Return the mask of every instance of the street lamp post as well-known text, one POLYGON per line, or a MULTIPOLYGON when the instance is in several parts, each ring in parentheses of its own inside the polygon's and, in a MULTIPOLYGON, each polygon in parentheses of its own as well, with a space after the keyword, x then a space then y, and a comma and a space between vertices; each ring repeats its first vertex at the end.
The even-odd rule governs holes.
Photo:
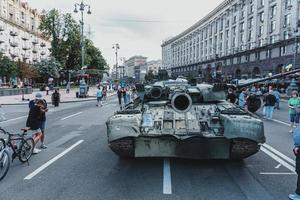
POLYGON ((119 44, 117 43, 112 45, 114 46, 111 48, 115 49, 116 63, 116 79, 118 79, 118 51, 120 48, 119 44))
POLYGON ((84 30, 84 14, 85 8, 88 8, 87 14, 91 14, 90 5, 86 4, 83 3, 83 0, 82 0, 80 4, 77 3, 73 6, 75 6, 74 13, 78 13, 78 7, 81 14, 81 22, 80 20, 81 28, 81 56, 82 58, 81 63, 82 61, 81 65, 82 69, 84 66, 84 62, 85 64, 84 59, 84 30))
POLYGON ((122 77, 124 80, 125 74, 125 64, 126 58, 125 57, 121 57, 120 60, 123 62, 122 66, 123 64, 122 69, 122 77))

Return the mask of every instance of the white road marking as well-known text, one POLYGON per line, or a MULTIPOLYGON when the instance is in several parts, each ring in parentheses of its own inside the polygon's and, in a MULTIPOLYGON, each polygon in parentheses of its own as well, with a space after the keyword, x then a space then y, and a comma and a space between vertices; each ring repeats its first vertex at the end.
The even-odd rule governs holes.
POLYGON ((264 172, 259 173, 262 175, 296 175, 296 173, 279 173, 273 172, 275 173, 271 172, 270 173, 264 172))
POLYGON ((65 155, 77 146, 81 144, 84 140, 80 140, 74 144, 64 151, 50 160, 40 167, 30 174, 23 179, 25 180, 29 180, 31 179, 48 167, 56 161, 65 155))
POLYGON ((274 168, 276 169, 278 169, 283 165, 279 164, 274 168))
POLYGON ((267 144, 263 144, 262 146, 264 147, 275 154, 283 159, 294 166, 296 165, 295 160, 292 159, 288 157, 271 146, 267 144))
POLYGON ((272 152, 264 147, 263 145, 261 148, 262 151, 275 160, 279 163, 281 164, 292 172, 295 173, 295 167, 291 165, 272 152))
POLYGON ((23 116, 16 118, 7 120, 5 121, 0 122, 0 123, 11 122, 9 121, 14 121, 25 118, 28 116, 23 116))
POLYGON ((289 123, 278 120, 274 119, 270 120, 284 125, 285 125, 290 127, 291 125, 289 123))
POLYGON ((72 117, 74 117, 78 115, 82 114, 82 112, 77 112, 79 113, 76 113, 72 115, 62 118, 61 121, 68 119, 72 117))
POLYGON ((163 194, 172 194, 171 177, 170 162, 171 161, 167 158, 164 159, 163 174, 163 194))

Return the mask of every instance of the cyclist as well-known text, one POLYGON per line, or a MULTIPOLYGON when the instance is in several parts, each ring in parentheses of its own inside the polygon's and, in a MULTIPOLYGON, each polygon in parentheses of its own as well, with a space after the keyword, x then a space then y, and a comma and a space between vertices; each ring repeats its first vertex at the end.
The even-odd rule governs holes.
MULTIPOLYGON (((26 123, 27 128, 28 126, 28 131, 30 131, 35 142, 36 145, 40 140, 41 142, 43 137, 42 130, 40 129, 40 125, 41 119, 44 113, 47 112, 47 107, 45 110, 44 105, 44 101, 42 100, 37 100, 34 106, 30 109, 26 123)), ((35 148, 33 152, 35 154, 40 152, 41 150, 35 148)))

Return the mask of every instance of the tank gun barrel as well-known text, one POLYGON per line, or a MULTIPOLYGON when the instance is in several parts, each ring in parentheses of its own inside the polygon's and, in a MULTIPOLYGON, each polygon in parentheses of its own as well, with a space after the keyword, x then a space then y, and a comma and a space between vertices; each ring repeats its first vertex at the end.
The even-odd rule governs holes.
POLYGON ((291 71, 277 74, 270 77, 259 79, 260 80, 251 81, 248 83, 243 84, 239 85, 238 83, 237 88, 241 88, 246 87, 252 85, 256 83, 258 83, 270 80, 284 77, 288 75, 294 74, 298 72, 300 72, 300 69, 296 69, 296 70, 291 71))

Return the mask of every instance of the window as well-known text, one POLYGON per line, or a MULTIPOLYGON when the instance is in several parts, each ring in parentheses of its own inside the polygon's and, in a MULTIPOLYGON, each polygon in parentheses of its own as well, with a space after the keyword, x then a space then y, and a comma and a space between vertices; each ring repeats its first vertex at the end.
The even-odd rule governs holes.
POLYGON ((285 0, 285 9, 289 9, 292 5, 291 4, 291 0, 285 0))
POLYGON ((270 36, 270 42, 271 44, 275 43, 275 36, 270 36))
POLYGON ((235 15, 233 18, 233 23, 236 23, 237 19, 237 17, 235 15))
POLYGON ((264 0, 260 0, 259 3, 260 8, 261 7, 264 6, 264 0))
POLYGON ((243 22, 241 23, 240 24, 240 31, 243 32, 245 27, 244 26, 244 22, 243 22))
POLYGON ((263 40, 261 38, 258 42, 259 47, 262 47, 263 45, 263 40))
POLYGON ((253 26, 253 18, 250 18, 249 21, 249 28, 252 28, 253 26))
POLYGON ((232 30, 232 34, 235 35, 236 35, 236 27, 233 27, 232 30))
POLYGON ((256 52, 255 54, 255 58, 256 60, 260 60, 260 52, 256 52))
POLYGON ((248 34, 248 41, 251 41, 252 37, 252 31, 250 30, 248 34))
POLYGON ((290 14, 288 14, 284 16, 284 27, 290 26, 290 14))
POLYGON ((241 18, 244 18, 245 17, 245 13, 243 9, 241 12, 241 18))
POLYGON ((289 35, 288 31, 284 31, 283 33, 283 37, 285 41, 286 40, 289 39, 289 35))
POLYGON ((272 21, 271 23, 270 32, 271 33, 275 31, 276 27, 276 21, 272 21))
POLYGON ((259 34, 258 32, 259 36, 262 36, 263 35, 264 27, 262 24, 260 27, 259 25, 259 34))
POLYGON ((254 5, 250 5, 250 13, 251 15, 254 11, 254 5))
POLYGON ((262 13, 259 13, 259 18, 260 22, 264 22, 264 12, 260 12, 262 13))
POLYGON ((285 56, 286 54, 286 46, 282 46, 281 48, 280 46, 280 56, 285 56))
POLYGON ((275 5, 276 6, 272 6, 271 9, 271 18, 274 18, 276 15, 277 6, 275 5))

